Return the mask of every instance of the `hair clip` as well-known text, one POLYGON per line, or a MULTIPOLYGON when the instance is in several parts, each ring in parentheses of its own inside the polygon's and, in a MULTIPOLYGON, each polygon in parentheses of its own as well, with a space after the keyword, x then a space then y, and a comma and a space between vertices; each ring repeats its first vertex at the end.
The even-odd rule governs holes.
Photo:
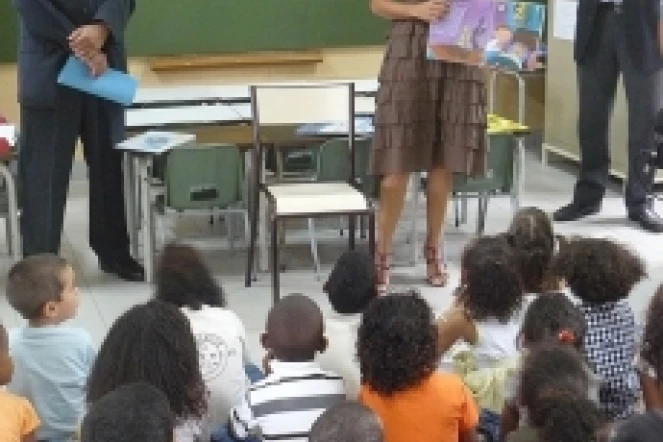
POLYGON ((558 335, 558 339, 560 343, 567 344, 571 344, 575 342, 575 335, 572 331, 565 329, 560 331, 558 335))

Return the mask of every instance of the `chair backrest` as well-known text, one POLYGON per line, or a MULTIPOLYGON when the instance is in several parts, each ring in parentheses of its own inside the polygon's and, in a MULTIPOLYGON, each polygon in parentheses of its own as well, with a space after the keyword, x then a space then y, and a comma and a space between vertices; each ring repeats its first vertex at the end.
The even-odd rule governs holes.
POLYGON ((489 149, 487 154, 486 171, 486 175, 482 177, 466 177, 462 175, 454 175, 453 191, 473 193, 477 192, 508 193, 512 190, 514 183, 514 161, 515 141, 514 137, 508 134, 497 134, 489 136, 489 149))
POLYGON ((234 203, 241 201, 243 184, 242 165, 242 159, 238 148, 234 145, 212 144, 197 144, 174 149, 168 154, 165 177, 165 182, 167 193, 167 206, 176 210, 222 209, 234 203))
POLYGON ((354 149, 355 127, 354 123, 355 113, 354 83, 331 82, 327 83, 277 84, 255 85, 250 87, 253 121, 253 134, 256 152, 262 152, 263 137, 260 128, 271 126, 283 127, 300 126, 306 124, 338 124, 347 127, 348 136, 345 141, 348 148, 349 167, 346 172, 344 180, 353 179, 355 167, 353 155, 354 149))

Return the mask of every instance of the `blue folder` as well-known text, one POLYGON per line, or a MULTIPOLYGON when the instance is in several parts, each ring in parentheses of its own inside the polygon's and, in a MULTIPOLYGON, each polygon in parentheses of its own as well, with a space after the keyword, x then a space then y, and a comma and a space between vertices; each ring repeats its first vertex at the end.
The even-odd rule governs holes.
POLYGON ((85 63, 73 56, 71 56, 68 60, 58 76, 58 83, 65 86, 118 103, 125 106, 129 106, 133 103, 137 88, 138 82, 134 77, 126 73, 113 69, 108 69, 100 76, 94 77, 85 63))

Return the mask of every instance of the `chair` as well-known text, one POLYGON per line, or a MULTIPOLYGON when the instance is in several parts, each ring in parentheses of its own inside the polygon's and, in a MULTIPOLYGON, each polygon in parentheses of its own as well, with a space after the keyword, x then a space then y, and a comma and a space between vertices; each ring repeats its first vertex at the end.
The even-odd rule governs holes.
POLYGON ((174 149, 167 155, 164 174, 165 200, 166 209, 187 213, 208 215, 223 214, 225 217, 230 248, 234 250, 234 228, 233 215, 240 215, 243 219, 246 243, 248 244, 248 217, 246 209, 241 205, 243 198, 243 165, 242 156, 237 146, 224 144, 197 144, 174 149))
POLYGON ((519 204, 519 185, 522 159, 524 154, 521 139, 516 137, 512 134, 500 133, 489 135, 489 149, 487 155, 487 169, 485 177, 469 177, 461 175, 455 175, 453 181, 454 206, 455 210, 456 226, 466 221, 467 202, 468 198, 476 198, 478 202, 477 234, 481 235, 484 231, 485 221, 489 199, 498 196, 505 196, 510 198, 513 212, 517 211, 519 204))
POLYGON ((280 298, 280 276, 278 232, 281 221, 292 218, 311 218, 349 216, 349 246, 352 250, 355 245, 355 217, 363 215, 369 216, 369 247, 372 254, 375 246, 374 211, 370 199, 366 197, 360 188, 355 177, 354 83, 325 83, 324 84, 278 85, 250 86, 253 119, 254 157, 251 169, 250 210, 250 237, 245 282, 247 287, 251 286, 254 271, 256 242, 260 209, 260 195, 264 193, 267 203, 267 216, 271 232, 271 262, 273 299, 276 303, 280 298), (297 126, 311 123, 336 123, 347 124, 348 130, 347 143, 348 147, 347 174, 344 178, 325 181, 265 184, 263 168, 265 141, 262 130, 267 127, 297 126))

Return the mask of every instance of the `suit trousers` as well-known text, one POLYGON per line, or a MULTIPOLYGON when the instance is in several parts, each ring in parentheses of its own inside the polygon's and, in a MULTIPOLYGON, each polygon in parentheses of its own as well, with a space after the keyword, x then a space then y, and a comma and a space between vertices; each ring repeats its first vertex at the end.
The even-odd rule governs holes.
POLYGON ((100 260, 108 261, 129 255, 129 243, 126 224, 122 172, 122 154, 113 147, 118 135, 112 133, 110 112, 117 111, 101 99, 69 89, 60 88, 56 108, 21 107, 21 124, 19 160, 19 182, 22 206, 21 227, 23 238, 23 255, 28 256, 40 253, 59 253, 64 214, 76 142, 80 137, 88 169, 89 191, 89 240, 91 247, 100 260))
POLYGON ((609 129, 619 76, 622 75, 627 99, 628 121, 628 174, 625 195, 625 203, 628 208, 637 208, 647 203, 652 190, 654 175, 650 160, 655 147, 654 122, 658 101, 657 72, 646 72, 633 66, 624 37, 623 18, 620 12, 607 6, 603 6, 598 9, 592 36, 585 55, 577 66, 577 75, 579 95, 579 110, 578 129, 581 158, 580 173, 575 187, 574 200, 581 204, 592 204, 600 202, 604 195, 609 176, 610 159, 609 150, 609 129))

